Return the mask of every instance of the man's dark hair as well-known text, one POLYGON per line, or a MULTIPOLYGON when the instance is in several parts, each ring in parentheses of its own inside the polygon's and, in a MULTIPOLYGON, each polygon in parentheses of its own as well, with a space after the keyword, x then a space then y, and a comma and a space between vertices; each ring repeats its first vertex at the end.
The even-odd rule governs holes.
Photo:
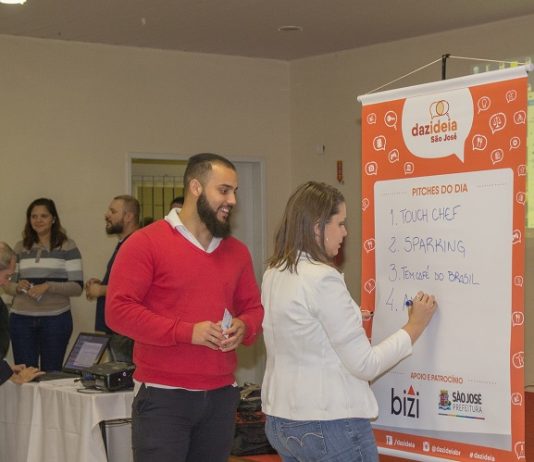
POLYGON ((171 209, 177 206, 180 206, 180 209, 183 205, 184 201, 184 197, 182 196, 178 196, 174 198, 171 203, 170 206, 171 209))
POLYGON ((120 195, 114 197, 113 200, 121 200, 124 204, 124 208, 126 212, 131 212, 134 216, 134 222, 139 226, 140 216, 140 204, 138 200, 134 197, 130 195, 120 195))
POLYGON ((200 153, 190 157, 187 164, 184 175, 184 195, 187 195, 189 183, 194 179, 198 180, 204 185, 206 176, 212 169, 212 164, 220 164, 235 171, 237 171, 233 163, 224 157, 220 155, 212 153, 200 153))

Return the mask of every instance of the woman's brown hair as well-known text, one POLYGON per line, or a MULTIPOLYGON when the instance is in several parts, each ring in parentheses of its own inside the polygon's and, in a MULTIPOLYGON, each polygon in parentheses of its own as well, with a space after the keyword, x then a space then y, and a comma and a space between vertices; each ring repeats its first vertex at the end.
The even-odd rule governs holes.
POLYGON ((343 195, 334 187, 324 183, 310 181, 298 187, 289 199, 285 209, 281 224, 275 236, 275 246, 274 253, 268 261, 268 267, 273 268, 287 269, 291 272, 296 271, 298 261, 302 253, 307 254, 311 260, 332 265, 332 260, 327 256, 324 246, 324 234, 326 224, 330 221, 331 217, 339 212, 339 205, 345 201, 343 195), (319 229, 319 239, 316 238, 316 224, 319 229))
POLYGON ((62 228, 55 204, 52 199, 44 198, 38 198, 30 203, 26 212, 26 223, 23 232, 23 247, 28 250, 32 249, 33 244, 40 242, 37 234, 31 225, 31 214, 35 206, 43 206, 46 208, 53 218, 50 240, 50 248, 53 249, 61 246, 67 238, 65 230, 62 228))

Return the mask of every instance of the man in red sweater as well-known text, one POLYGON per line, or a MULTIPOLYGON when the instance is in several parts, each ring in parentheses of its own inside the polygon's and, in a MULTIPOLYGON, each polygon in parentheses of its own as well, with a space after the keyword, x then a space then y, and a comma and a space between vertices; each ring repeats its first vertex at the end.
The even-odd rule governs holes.
POLYGON ((236 203, 237 177, 234 165, 224 157, 214 154, 197 154, 189 159, 184 176, 185 201, 181 209, 172 209, 166 217, 134 233, 120 249, 112 269, 106 300, 106 323, 114 330, 134 339, 136 394, 132 408, 132 439, 135 462, 227 462, 232 445, 235 415, 239 395, 234 376, 237 360, 235 350, 241 343, 248 345, 254 342, 261 330, 263 311, 250 255, 246 246, 230 235, 230 214, 236 203), (227 328, 220 326, 226 309, 232 314, 231 326, 227 328))

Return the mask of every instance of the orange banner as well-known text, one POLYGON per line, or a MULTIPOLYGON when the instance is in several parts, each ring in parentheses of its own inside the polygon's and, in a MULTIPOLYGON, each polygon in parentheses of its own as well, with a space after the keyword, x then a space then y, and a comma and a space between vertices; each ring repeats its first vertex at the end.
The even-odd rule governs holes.
POLYGON ((435 460, 511 462, 525 458, 524 411, 524 228, 526 193, 527 78, 525 68, 514 68, 360 97, 362 104, 362 281, 361 308, 375 312, 368 334, 375 345, 406 323, 408 302, 419 289, 434 294, 438 301, 438 311, 425 332, 414 346, 413 354, 372 384, 380 406, 380 415, 373 424, 380 452, 418 460, 435 460))

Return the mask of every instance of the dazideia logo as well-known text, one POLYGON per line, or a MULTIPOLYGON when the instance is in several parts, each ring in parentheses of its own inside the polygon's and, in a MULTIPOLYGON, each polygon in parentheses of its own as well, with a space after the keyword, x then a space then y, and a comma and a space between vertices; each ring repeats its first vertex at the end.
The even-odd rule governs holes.
POLYGON ((431 119, 428 123, 422 123, 416 122, 412 128, 411 133, 413 137, 430 135, 430 142, 432 143, 456 140, 458 126, 457 121, 451 119, 449 112, 449 103, 445 100, 440 100, 431 103, 429 108, 431 119))
POLYGON ((419 95, 406 98, 402 111, 401 122, 402 136, 407 148, 414 156, 426 159, 436 159, 454 155, 462 162, 464 161, 464 151, 469 145, 466 141, 473 125, 475 107, 469 87, 436 94, 419 95))
POLYGON ((407 390, 402 390, 402 394, 397 394, 395 388, 391 388, 391 414, 396 415, 401 415, 406 417, 419 419, 419 393, 414 390, 413 385, 407 390))

